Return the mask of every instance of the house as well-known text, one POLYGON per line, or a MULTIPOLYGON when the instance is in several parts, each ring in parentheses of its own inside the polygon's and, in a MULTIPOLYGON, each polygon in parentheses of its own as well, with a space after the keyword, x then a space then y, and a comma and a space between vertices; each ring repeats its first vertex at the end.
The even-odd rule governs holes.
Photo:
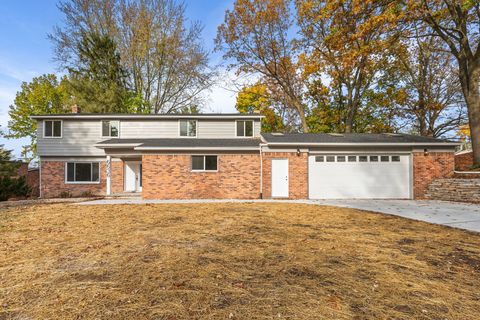
POLYGON ((32 116, 38 123, 37 150, 40 162, 40 191, 42 197, 56 197, 67 194, 75 196, 86 194, 110 195, 136 193, 147 199, 237 198, 242 199, 275 198, 290 199, 359 198, 422 199, 431 180, 452 176, 454 172, 454 152, 457 144, 432 138, 400 134, 289 134, 261 133, 261 114, 174 114, 155 115, 70 113, 32 116))

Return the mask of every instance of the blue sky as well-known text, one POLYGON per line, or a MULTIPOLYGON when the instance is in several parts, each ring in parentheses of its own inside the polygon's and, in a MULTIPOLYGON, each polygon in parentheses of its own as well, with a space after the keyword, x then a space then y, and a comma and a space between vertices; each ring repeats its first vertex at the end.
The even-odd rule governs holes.
MULTIPOLYGON (((53 59, 51 42, 47 39, 47 34, 51 32, 54 25, 61 24, 63 18, 56 6, 57 0, 1 0, 0 5, 1 16, 0 23, 0 126, 5 131, 7 126, 8 118, 8 109, 12 102, 23 81, 29 82, 33 77, 46 73, 59 73, 53 59)), ((188 0, 186 13, 189 20, 200 20, 204 25, 203 39, 207 49, 213 50, 213 40, 216 34, 217 26, 223 21, 225 10, 232 7, 233 0, 188 0)), ((210 92, 206 110, 218 112, 234 112, 235 94, 224 89, 225 85, 221 83, 210 92)), ((14 140, 0 138, 0 145, 4 144, 7 149, 12 149, 16 157, 20 156, 21 146, 28 143, 26 139, 14 140)), ((218 64, 221 60, 221 55, 216 53, 211 56, 211 64, 218 64)))

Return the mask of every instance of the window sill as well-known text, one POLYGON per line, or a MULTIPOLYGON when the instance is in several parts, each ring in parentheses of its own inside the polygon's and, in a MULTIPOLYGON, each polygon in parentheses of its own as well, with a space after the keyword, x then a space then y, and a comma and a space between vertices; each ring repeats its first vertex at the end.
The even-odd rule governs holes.
POLYGON ((65 181, 65 184, 78 185, 96 185, 100 184, 99 180, 98 182, 71 182, 71 181, 69 182, 65 181))
POLYGON ((218 172, 218 168, 217 170, 192 170, 189 172, 198 173, 214 173, 218 172))
POLYGON ((47 139, 60 139, 64 137, 61 136, 57 137, 49 136, 45 136, 42 138, 47 139))

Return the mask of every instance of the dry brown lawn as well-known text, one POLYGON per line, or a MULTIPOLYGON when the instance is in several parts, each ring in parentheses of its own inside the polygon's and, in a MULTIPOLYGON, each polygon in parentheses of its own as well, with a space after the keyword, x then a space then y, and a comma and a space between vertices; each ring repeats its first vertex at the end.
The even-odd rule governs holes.
POLYGON ((68 204, 41 205, 0 210, 0 319, 478 319, 480 315, 480 235, 450 228, 378 214, 340 208, 290 204, 222 204, 81 206, 68 204))

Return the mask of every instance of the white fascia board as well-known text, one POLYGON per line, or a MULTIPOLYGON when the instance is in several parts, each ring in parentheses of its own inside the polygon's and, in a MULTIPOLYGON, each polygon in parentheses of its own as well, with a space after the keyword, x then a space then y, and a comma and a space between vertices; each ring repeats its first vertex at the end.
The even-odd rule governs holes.
POLYGON ((142 145, 142 143, 138 143, 134 144, 128 143, 123 144, 121 143, 117 143, 113 144, 96 144, 95 147, 100 149, 109 148, 127 148, 131 147, 134 148, 138 146, 142 145))
POLYGON ((50 115, 39 115, 29 117, 32 119, 73 119, 71 120, 80 119, 142 119, 146 120, 151 119, 179 119, 183 118, 190 119, 260 119, 266 116, 260 115, 245 114, 231 115, 210 115, 206 114, 188 115, 184 114, 160 115, 96 115, 83 115, 79 114, 71 115, 58 115, 52 114, 50 115))
POLYGON ((450 142, 431 142, 421 143, 417 142, 413 143, 303 143, 305 142, 297 143, 289 143, 291 142, 285 143, 281 142, 281 143, 275 142, 277 143, 266 143, 270 146, 320 146, 325 147, 329 146, 331 147, 340 146, 338 147, 345 146, 349 147, 358 146, 367 146, 371 147, 380 146, 450 146, 454 147, 459 145, 462 143, 450 142))
POLYGON ((135 147, 134 150, 145 151, 158 151, 162 150, 166 151, 171 150, 180 150, 178 151, 185 150, 189 151, 194 150, 216 150, 220 151, 225 150, 232 151, 236 150, 240 151, 249 150, 260 151, 260 147, 143 147, 139 146, 141 147, 135 147))

